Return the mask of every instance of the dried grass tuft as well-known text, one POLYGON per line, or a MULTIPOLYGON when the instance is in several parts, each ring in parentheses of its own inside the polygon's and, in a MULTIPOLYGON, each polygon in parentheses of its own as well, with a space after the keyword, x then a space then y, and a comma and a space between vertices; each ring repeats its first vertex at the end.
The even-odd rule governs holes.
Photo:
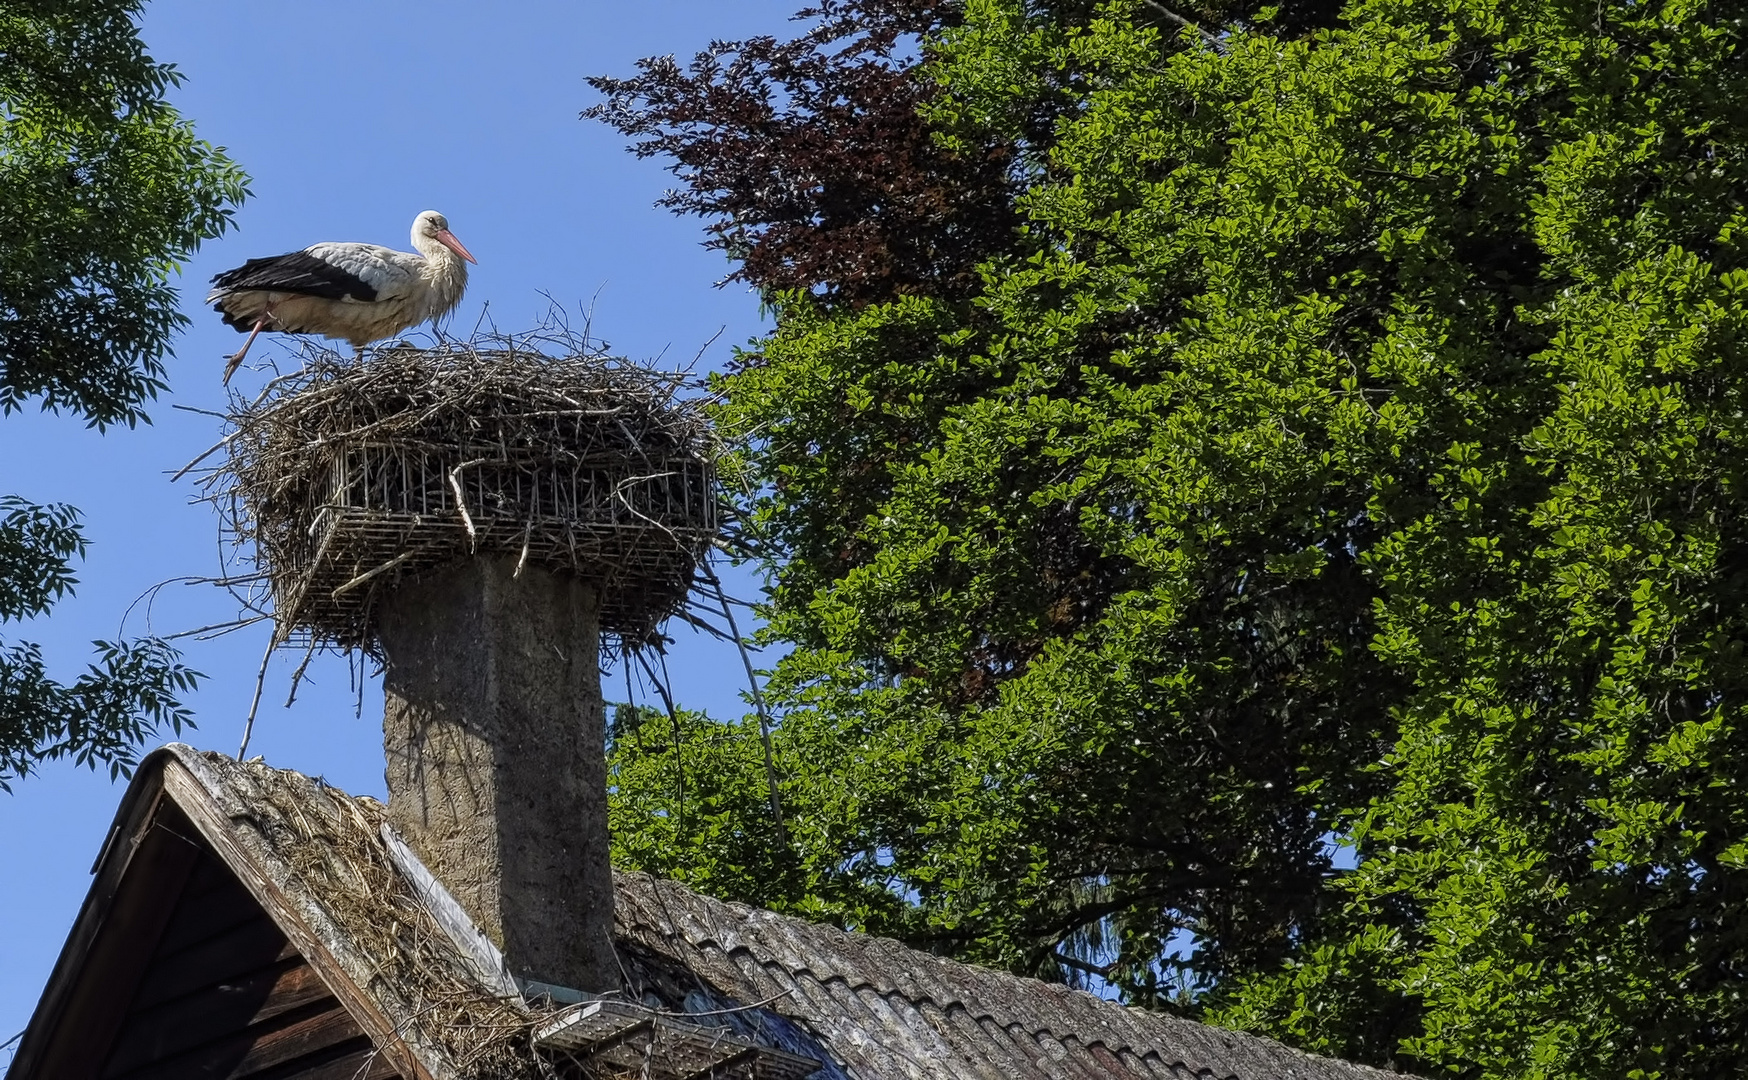
POLYGON ((534 1077, 544 1073, 531 1044, 530 1032, 554 1010, 492 997, 481 989, 456 947, 421 904, 388 858, 378 836, 384 814, 381 805, 317 785, 299 774, 248 765, 258 824, 306 895, 315 898, 358 955, 367 961, 374 976, 360 984, 389 1015, 405 1018, 399 1035, 425 1045, 440 1047, 460 1078, 534 1077))
POLYGON ((454 560, 485 552, 512 555, 522 564, 583 577, 602 588, 602 633, 629 645, 643 644, 665 617, 679 610, 720 525, 714 439, 700 411, 679 397, 684 378, 620 362, 586 347, 586 338, 492 336, 471 341, 376 348, 361 363, 318 345, 306 346, 302 370, 274 379, 258 399, 234 406, 223 446, 229 459, 204 477, 206 496, 218 505, 232 539, 249 548, 271 603, 278 645, 306 633, 315 645, 378 654, 372 611, 386 589, 454 560))

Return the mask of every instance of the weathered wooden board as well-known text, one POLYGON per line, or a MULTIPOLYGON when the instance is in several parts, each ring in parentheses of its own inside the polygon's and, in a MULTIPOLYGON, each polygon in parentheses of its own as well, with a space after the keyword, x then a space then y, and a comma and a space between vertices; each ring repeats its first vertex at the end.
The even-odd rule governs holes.
POLYGON ((128 1019, 105 1066, 105 1077, 118 1076, 151 1063, 171 1058, 294 1011, 308 1012, 312 1006, 339 1007, 329 991, 303 959, 295 956, 238 979, 218 982, 153 1008, 136 1011, 128 1019))

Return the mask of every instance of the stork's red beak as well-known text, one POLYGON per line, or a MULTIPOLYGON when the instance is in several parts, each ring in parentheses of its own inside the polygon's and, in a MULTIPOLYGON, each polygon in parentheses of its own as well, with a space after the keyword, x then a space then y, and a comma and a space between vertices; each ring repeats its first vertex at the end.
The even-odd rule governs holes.
POLYGON ((435 239, 468 261, 477 265, 477 261, 459 240, 447 229, 440 229, 435 235, 435 239))

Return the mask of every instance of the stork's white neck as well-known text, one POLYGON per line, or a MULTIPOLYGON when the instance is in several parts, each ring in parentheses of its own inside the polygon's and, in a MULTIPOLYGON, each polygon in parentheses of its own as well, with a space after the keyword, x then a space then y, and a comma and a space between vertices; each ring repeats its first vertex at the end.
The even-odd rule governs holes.
POLYGON ((467 279, 467 263, 455 252, 432 237, 416 233, 412 239, 416 249, 425 260, 420 272, 429 284, 426 319, 436 319, 446 314, 458 304, 465 290, 467 279))

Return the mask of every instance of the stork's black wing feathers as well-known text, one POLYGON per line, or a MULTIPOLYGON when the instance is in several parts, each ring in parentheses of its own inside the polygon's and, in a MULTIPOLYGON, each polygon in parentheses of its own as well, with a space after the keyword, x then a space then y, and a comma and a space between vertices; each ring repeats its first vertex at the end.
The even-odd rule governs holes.
POLYGON ((368 302, 376 300, 377 290, 363 279, 303 250, 286 254, 249 260, 239 267, 216 275, 212 280, 215 292, 268 291, 292 293, 333 300, 348 299, 368 302))

